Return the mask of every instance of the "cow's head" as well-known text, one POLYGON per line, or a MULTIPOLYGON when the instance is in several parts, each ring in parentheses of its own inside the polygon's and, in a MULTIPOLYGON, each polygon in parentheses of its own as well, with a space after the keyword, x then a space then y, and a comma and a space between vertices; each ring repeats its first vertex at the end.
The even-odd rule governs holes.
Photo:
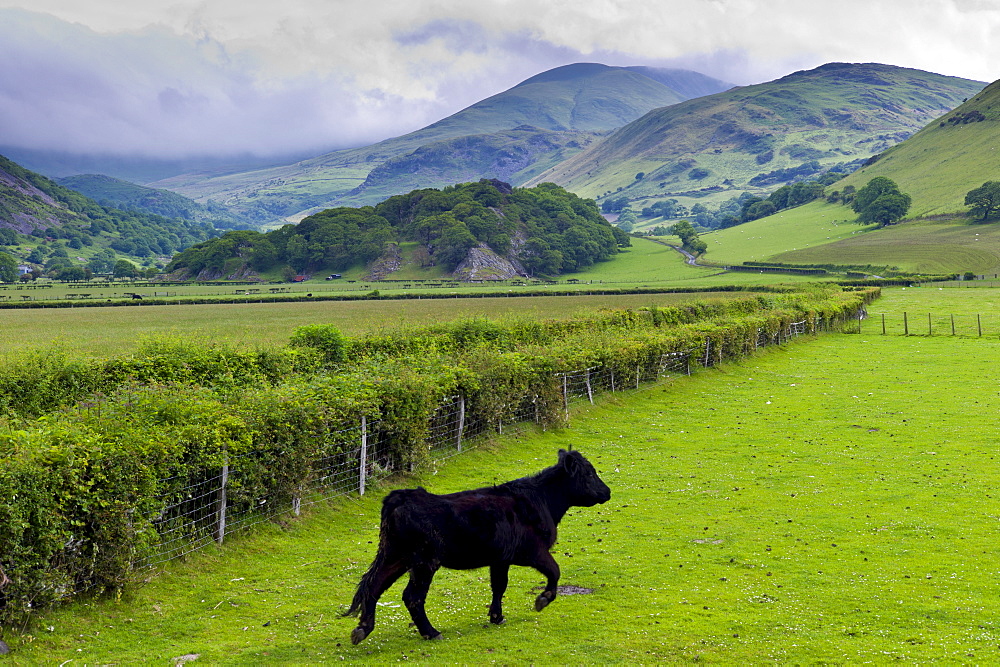
POLYGON ((592 464, 577 451, 568 451, 560 449, 559 454, 559 465, 565 469, 569 482, 568 488, 569 500, 572 505, 587 507, 606 502, 611 499, 611 490, 598 475, 592 464))

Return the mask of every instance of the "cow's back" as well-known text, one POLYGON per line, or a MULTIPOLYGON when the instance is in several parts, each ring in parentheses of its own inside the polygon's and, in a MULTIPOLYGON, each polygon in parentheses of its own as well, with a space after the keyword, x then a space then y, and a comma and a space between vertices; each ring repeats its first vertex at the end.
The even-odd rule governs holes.
POLYGON ((521 553, 536 553, 539 546, 548 549, 555 540, 555 526, 548 514, 528 497, 499 486, 441 495, 436 495, 419 488, 392 491, 383 501, 382 540, 389 543, 396 554, 412 554, 415 559, 433 561, 442 566, 454 569, 473 569, 500 562, 517 562, 521 553))

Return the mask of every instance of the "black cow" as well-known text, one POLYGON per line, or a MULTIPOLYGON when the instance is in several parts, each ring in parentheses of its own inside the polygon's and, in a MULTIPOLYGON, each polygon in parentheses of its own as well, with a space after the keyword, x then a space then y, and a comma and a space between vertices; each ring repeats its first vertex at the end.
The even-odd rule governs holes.
POLYGON ((426 639, 438 639, 441 633, 431 625, 424 610, 425 598, 435 572, 441 567, 464 570, 490 566, 492 598, 488 619, 496 625, 504 622, 501 604, 508 582, 508 570, 511 565, 534 567, 547 578, 546 586, 535 602, 535 611, 541 611, 556 597, 560 568, 549 552, 556 540, 558 524, 571 506, 590 506, 610 500, 611 492, 590 463, 579 452, 560 450, 557 464, 534 475, 495 486, 442 495, 432 494, 421 487, 393 491, 384 498, 381 515, 380 542, 374 561, 362 578, 346 616, 360 612, 359 624, 351 633, 352 643, 357 644, 366 638, 374 629, 376 604, 382 594, 406 572, 410 573, 409 582, 403 593, 403 600, 420 634, 426 639))

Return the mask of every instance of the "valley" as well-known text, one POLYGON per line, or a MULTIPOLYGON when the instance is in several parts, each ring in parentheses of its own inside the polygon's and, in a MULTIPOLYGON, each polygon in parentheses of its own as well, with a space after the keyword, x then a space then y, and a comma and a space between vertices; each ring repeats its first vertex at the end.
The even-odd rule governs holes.
POLYGON ((936 3, 590 2, 177 3, 7 2, 0 11, 0 364, 0 665, 470 664, 1000 664, 995 552, 999 396, 990 372, 1000 355, 1000 6, 976 0, 936 3), (344 614, 380 563, 396 570, 378 600, 376 629, 344 614), (432 495, 476 489, 456 511, 439 512, 432 495), (424 603, 442 641, 422 641, 424 603), (404 580, 399 553, 424 559, 404 580), (465 531, 449 556, 440 547, 454 530, 465 531), (397 537, 407 543, 379 561, 397 537))

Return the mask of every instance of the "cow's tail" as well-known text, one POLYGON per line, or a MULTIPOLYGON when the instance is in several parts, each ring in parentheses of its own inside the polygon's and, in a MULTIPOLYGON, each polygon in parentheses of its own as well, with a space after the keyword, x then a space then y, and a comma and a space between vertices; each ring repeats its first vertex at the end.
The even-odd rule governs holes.
POLYGON ((378 577, 380 572, 386 563, 388 547, 388 536, 392 531, 392 511, 404 502, 397 492, 393 492, 385 497, 381 511, 380 536, 378 550, 372 563, 361 579, 349 608, 341 616, 356 616, 362 608, 366 600, 375 595, 373 584, 378 577))

